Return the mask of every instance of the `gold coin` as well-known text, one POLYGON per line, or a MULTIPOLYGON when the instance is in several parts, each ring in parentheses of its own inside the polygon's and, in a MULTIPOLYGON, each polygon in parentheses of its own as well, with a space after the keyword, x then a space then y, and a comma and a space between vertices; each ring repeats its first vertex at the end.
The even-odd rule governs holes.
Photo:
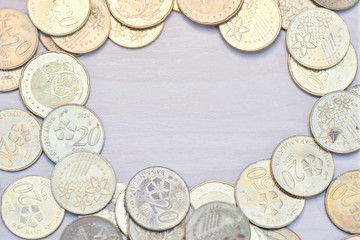
POLYGON ((35 57, 25 66, 19 88, 21 96, 28 109, 34 113, 34 114, 44 118, 56 107, 72 103, 83 105, 87 101, 90 90, 89 77, 85 68, 74 56, 65 53, 51 52, 45 52, 35 57))
POLYGON ((122 233, 127 237, 128 237, 129 221, 129 215, 126 209, 125 202, 125 191, 121 192, 116 201, 115 208, 115 218, 118 226, 122 233))
POLYGON ((21 67, 16 69, 10 70, 0 70, 0 92, 7 92, 12 91, 18 88, 20 83, 21 75, 23 68, 24 67, 21 67))
POLYGON ((36 51, 38 46, 38 31, 32 23, 26 14, 14 9, 0 9, 0 29, 1 27, 0 42, 1 47, 0 50, 0 69, 5 70, 9 70, 17 68, 23 65, 32 58, 36 51))
POLYGON ((1 208, 1 213, 3 221, 10 231, 21 238, 30 239, 38 239, 46 237, 53 233, 59 227, 63 220, 65 213, 64 209, 59 206, 52 195, 50 185, 50 180, 40 176, 27 176, 16 181, 7 187, 2 197, 1 208))
POLYGON ((162 0, 144 1, 136 0, 132 2, 124 0, 105 0, 111 13, 117 20, 128 27, 140 29, 153 27, 163 22, 173 8, 174 4, 174 0, 162 0))
POLYGON ((174 0, 174 4, 173 11, 177 12, 181 12, 177 2, 179 0, 174 0))
POLYGON ((49 35, 54 36, 62 36, 70 34, 76 31, 82 27, 86 22, 89 16, 90 12, 90 0, 56 0, 52 1, 46 0, 28 0, 27 3, 28 13, 30 18, 36 27, 41 31, 49 35))
POLYGON ((213 25, 217 25, 225 22, 235 15, 239 11, 243 4, 244 0, 233 0, 213 1, 191 0, 178 0, 178 5, 182 13, 191 20, 200 24, 213 25))
POLYGON ((296 233, 291 230, 287 228, 281 228, 283 229, 271 230, 263 230, 264 235, 265 233, 266 239, 267 240, 301 240, 300 238, 296 233))
POLYGON ((360 240, 360 235, 351 235, 353 236, 349 236, 342 239, 343 240, 360 240))
POLYGON ((37 161, 42 152, 39 136, 40 134, 40 124, 34 116, 27 112, 17 109, 10 109, 6 110, 0 111, 0 170, 11 171, 19 171, 29 167, 37 161))
POLYGON ((335 66, 343 59, 348 51, 350 43, 350 37, 348 28, 344 21, 335 13, 329 10, 320 8, 313 8, 300 12, 291 23, 288 28, 286 37, 287 47, 292 57, 299 63, 307 68, 321 70, 335 66))
POLYGON ((316 8, 317 6, 311 1, 313 0, 280 0, 280 7, 282 18, 282 28, 286 30, 286 28, 287 30, 289 25, 300 12, 311 8, 316 8))
POLYGON ((116 180, 114 170, 108 161, 97 153, 89 152, 80 152, 76 153, 73 153, 63 158, 55 167, 52 173, 51 181, 52 193, 59 204, 68 211, 80 215, 91 214, 102 210, 111 200, 114 194, 116 185, 116 180))
POLYGON ((249 165, 243 172, 242 172, 237 181, 235 188, 235 196, 238 207, 241 208, 244 213, 252 223, 260 227, 272 229, 285 227, 294 221, 301 213, 305 205, 305 199, 298 199, 284 193, 277 187, 271 176, 270 167, 270 160, 262 160, 249 165))
POLYGON ((236 206, 234 195, 234 186, 228 183, 219 181, 208 181, 195 186, 190 192, 190 201, 192 206, 195 210, 206 203, 218 201, 225 202, 229 203, 236 206))
POLYGON ((85 25, 79 30, 73 34, 61 37, 52 37, 53 41, 61 48, 68 52, 79 54, 83 54, 88 53, 94 51, 102 46, 105 42, 108 39, 111 27, 110 16, 109 10, 104 2, 100 0, 91 0, 91 13, 85 25))
POLYGON ((128 48, 139 48, 147 46, 153 42, 158 38, 162 31, 164 27, 164 22, 154 27, 146 29, 136 29, 130 28, 118 22, 115 18, 111 17, 111 31, 109 37, 113 42, 120 46, 128 48))
POLYGON ((52 51, 59 52, 63 52, 65 51, 58 46, 56 44, 52 39, 51 36, 48 35, 40 31, 39 34, 39 38, 41 42, 47 50, 52 51))
POLYGON ((334 161, 332 155, 328 152, 322 149, 315 141, 312 137, 304 136, 295 136, 286 139, 279 144, 273 153, 271 161, 271 170, 273 178, 281 188, 291 195, 305 198, 315 196, 323 192, 330 184, 334 175, 335 167, 334 161))
POLYGON ((341 10, 345 10, 351 8, 357 4, 359 0, 314 0, 316 3, 326 8, 337 11, 341 10))
POLYGON ((360 196, 359 192, 360 184, 360 170, 346 172, 335 178, 335 179, 331 184, 328 189, 325 198, 325 203, 326 211, 331 221, 340 229, 346 232, 353 234, 360 234, 359 213, 360 205, 360 196))
POLYGON ((357 71, 358 64, 357 57, 355 50, 351 44, 348 51, 348 52, 342 61, 338 64, 331 68, 324 70, 315 70, 309 69, 304 67, 298 63, 289 55, 288 62, 289 70, 293 79, 298 86, 305 91, 313 95, 318 96, 322 96, 326 94, 334 91, 343 90, 347 88, 355 78, 357 71))
POLYGON ((273 43, 279 34, 281 29, 281 14, 278 6, 274 0, 245 0, 244 4, 240 11, 231 19, 225 23, 220 25, 219 27, 221 34, 227 43, 228 42, 234 48, 244 51, 257 51, 267 47, 273 43))

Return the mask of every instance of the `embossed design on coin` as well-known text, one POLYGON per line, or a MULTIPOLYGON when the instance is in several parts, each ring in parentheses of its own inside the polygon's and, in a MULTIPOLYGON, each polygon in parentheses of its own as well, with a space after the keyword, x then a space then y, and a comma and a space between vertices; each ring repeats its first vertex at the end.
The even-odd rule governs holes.
POLYGON ((355 85, 348 89, 349 91, 359 96, 360 96, 360 84, 356 84, 358 85, 355 85))
POLYGON ((305 204, 305 200, 292 197, 282 192, 276 185, 271 176, 270 167, 270 160, 262 160, 249 165, 249 166, 243 170, 237 181, 235 188, 235 197, 238 205, 253 224, 266 228, 281 228, 287 226, 299 216, 303 209, 305 204))
POLYGON ((299 236, 295 233, 289 229, 285 228, 281 228, 283 229, 271 230, 267 230, 263 229, 262 231, 266 237, 266 240, 301 240, 299 236))
POLYGON ((280 0, 280 7, 282 18, 282 28, 286 30, 287 29, 289 25, 300 12, 309 9, 318 7, 310 0, 280 0))
MULTIPOLYGON (((261 229, 254 225, 250 224, 251 234, 251 240, 271 240, 273 239, 268 239, 265 234, 263 229, 261 229)), ((284 240, 283 238, 282 240, 284 240)))
POLYGON ((164 231, 172 228, 179 224, 185 218, 190 206, 190 201, 189 192, 186 184, 182 178, 176 173, 170 169, 159 167, 151 167, 143 170, 136 174, 130 181, 126 190, 125 201, 127 210, 133 220, 139 225, 147 229, 155 231, 164 231))
POLYGON ((346 172, 337 177, 331 184, 328 189, 325 198, 325 205, 327 213, 330 219, 337 227, 346 232, 353 234, 360 234, 360 223, 359 225, 360 217, 360 171, 359 170, 353 171, 346 172))
POLYGON ((313 8, 301 12, 297 15, 288 28, 286 39, 288 49, 292 57, 299 63, 307 68, 320 70, 332 67, 339 63, 345 56, 348 51, 350 43, 350 37, 348 28, 344 21, 335 13, 329 10, 320 8, 313 8))
POLYGON ((254 0, 245 0, 244 6, 241 9, 234 17, 225 23, 220 25, 219 27, 221 34, 225 40, 227 42, 232 46, 237 49, 245 51, 256 51, 265 48, 275 41, 281 30, 281 14, 278 6, 274 1, 262 0, 252 1, 254 0))
POLYGON ((310 117, 310 125, 313 136, 319 145, 330 151, 338 153, 349 153, 360 149, 360 97, 348 91, 336 91, 328 94, 319 99, 313 107, 310 117))
POLYGON ((23 68, 24 67, 22 67, 12 70, 0 70, 0 92, 5 92, 12 91, 18 88, 19 86, 21 75, 23 68))
POLYGON ((117 224, 122 233, 127 237, 128 236, 129 222, 130 217, 126 209, 125 202, 125 194, 126 190, 125 189, 118 197, 115 206, 115 216, 117 224))
POLYGON ((12 232, 19 237, 27 239, 38 239, 43 238, 53 233, 59 227, 63 220, 65 212, 57 203, 53 197, 51 192, 49 179, 39 176, 27 176, 16 181, 9 186, 5 191, 2 197, 1 208, 1 212, 4 223, 9 229, 12 232))
POLYGON ((65 53, 50 52, 46 52, 34 58, 25 66, 19 88, 21 96, 28 109, 38 116, 45 118, 50 111, 57 107, 71 103, 84 105, 88 98, 90 90, 89 77, 87 72, 83 65, 73 56, 65 53))
POLYGON ((114 171, 109 162, 98 154, 91 152, 80 152, 78 153, 72 153, 61 160, 55 167, 53 171, 51 180, 52 184, 52 191, 55 198, 60 205, 70 212, 77 214, 92 214, 104 208, 111 200, 115 191, 116 180, 114 171))
POLYGON ((314 2, 326 8, 334 10, 345 10, 351 8, 357 4, 359 0, 314 0, 314 2))
POLYGON ((48 35, 42 32, 39 32, 39 37, 41 42, 47 50, 52 51, 60 52, 64 52, 64 50, 63 50, 58 46, 56 44, 52 39, 51 36, 48 35))

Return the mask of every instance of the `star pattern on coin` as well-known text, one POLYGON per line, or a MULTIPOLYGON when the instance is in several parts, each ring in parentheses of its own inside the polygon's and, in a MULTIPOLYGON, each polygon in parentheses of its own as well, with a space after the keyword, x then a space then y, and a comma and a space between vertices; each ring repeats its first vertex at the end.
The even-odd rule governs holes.
POLYGON ((258 0, 249 0, 247 3, 247 8, 248 10, 252 8, 256 8, 257 9, 258 8, 257 1, 258 0))
POLYGON ((329 17, 328 18, 324 12, 321 17, 317 17, 317 21, 319 22, 318 27, 326 26, 324 27, 329 28, 329 24, 332 20, 333 19, 329 17))
POLYGON ((302 55, 305 56, 307 53, 309 48, 310 49, 314 49, 317 47, 310 41, 311 39, 311 34, 309 33, 305 34, 305 36, 302 36, 298 33, 295 34, 296 40, 297 42, 292 45, 293 50, 294 49, 298 49, 300 50, 302 55))
POLYGON ((297 28, 297 29, 301 30, 302 29, 306 32, 308 32, 309 28, 310 27, 314 26, 313 23, 311 23, 308 16, 304 18, 302 18, 304 19, 300 18, 298 20, 300 23, 297 28))
POLYGON ((13 28, 11 21, 10 21, 7 19, 0 19, 0 40, 2 41, 6 41, 12 36, 11 32, 13 28))
POLYGON ((243 22, 242 18, 240 18, 234 23, 231 21, 230 20, 227 24, 229 28, 229 30, 226 34, 227 38, 228 37, 236 36, 234 37, 240 42, 242 39, 242 35, 250 31, 246 26, 243 26, 243 22))
POLYGON ((139 42, 140 43, 144 42, 143 41, 143 39, 146 35, 147 37, 147 35, 146 31, 131 31, 131 41, 135 41, 135 40, 139 42))

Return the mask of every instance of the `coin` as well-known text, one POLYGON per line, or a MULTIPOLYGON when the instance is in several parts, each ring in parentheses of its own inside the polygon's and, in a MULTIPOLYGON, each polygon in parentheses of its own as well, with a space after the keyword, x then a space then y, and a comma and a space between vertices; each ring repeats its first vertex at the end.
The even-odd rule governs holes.
POLYGON ((287 29, 289 25, 300 12, 311 8, 316 8, 317 6, 310 0, 280 0, 280 7, 282 18, 282 28, 286 30, 287 29))
POLYGON ((349 153, 360 149, 360 97, 348 91, 337 91, 328 94, 319 99, 314 106, 310 115, 310 123, 311 131, 317 143, 326 150, 338 153, 349 153))
POLYGON ((202 206, 195 211, 190 218, 186 226, 186 240, 204 239, 208 240, 231 239, 235 239, 250 240, 250 233, 251 235, 250 225, 248 220, 240 209, 228 203, 222 202, 211 202, 202 206))
POLYGON ((266 236, 264 232, 265 231, 259 228, 254 225, 250 224, 251 234, 251 240, 269 240, 266 236))
POLYGON ((338 11, 339 10, 345 10, 353 7, 360 0, 314 0, 314 2, 326 8, 338 11))
POLYGON ((320 147, 312 137, 304 136, 295 136, 286 139, 279 144, 273 153, 271 161, 271 170, 273 178, 281 188, 291 195, 305 198, 315 196, 325 191, 331 182, 334 175, 335 167, 333 158, 331 154, 320 147))
POLYGON ((324 70, 315 70, 309 69, 304 67, 298 63, 289 55, 288 62, 289 69, 292 77, 294 81, 300 88, 309 93, 316 96, 322 96, 330 92, 341 90, 343 90, 349 86, 355 77, 357 70, 358 63, 357 62, 357 55, 352 45, 350 45, 348 52, 342 61, 338 64, 331 68, 324 70))
POLYGON ((277 4, 272 0, 259 0, 255 1, 251 0, 245 0, 244 5, 238 13, 231 19, 225 23, 221 24, 219 27, 221 34, 225 41, 235 48, 244 51, 256 51, 267 47, 273 43, 279 34, 281 29, 281 13, 277 4))
POLYGON ((100 217, 96 216, 86 216, 78 219, 74 221, 66 227, 59 240, 75 240, 73 239, 82 240, 86 240, 90 239, 99 240, 125 240, 121 235, 120 231, 118 230, 116 226, 109 221, 100 217))
POLYGON ((350 43, 350 37, 348 28, 344 21, 335 13, 329 10, 321 8, 313 8, 300 12, 291 23, 288 28, 286 37, 287 47, 292 57, 299 63, 307 68, 320 70, 332 67, 339 63, 345 56, 348 51, 350 43))
POLYGON ((109 36, 110 31, 111 27, 110 16, 109 10, 104 2, 100 0, 91 0, 91 13, 89 18, 86 23, 81 29, 70 35, 59 37, 52 37, 53 40, 58 46, 66 51, 77 54, 83 54, 88 53, 94 51, 102 46, 105 42, 109 36))
POLYGON ((355 235, 357 236, 353 235, 351 236, 349 236, 342 239, 343 240, 360 240, 360 235, 355 235))
POLYGON ((121 231, 126 237, 128 236, 129 222, 129 215, 126 209, 125 204, 125 194, 126 190, 122 191, 124 192, 121 192, 117 199, 115 206, 115 218, 118 226, 121 231))
POLYGON ((42 153, 39 137, 40 131, 40 124, 34 116, 27 112, 17 109, 9 109, 0 111, 0 170, 11 171, 19 171, 27 168, 36 162, 42 153))
POLYGON ((59 204, 68 211, 80 215, 91 214, 102 210, 111 200, 115 192, 116 180, 115 174, 113 168, 107 160, 96 153, 90 152, 79 152, 77 153, 73 153, 63 158, 55 167, 52 173, 51 181, 52 185, 52 193, 59 204))
POLYGON ((234 186, 228 183, 219 181, 208 181, 195 186, 190 192, 190 200, 191 204, 195 210, 201 206, 207 203, 216 201, 227 202, 235 206, 236 206, 234 195, 234 186))
POLYGON ((360 170, 346 172, 335 178, 335 179, 331 184, 328 189, 325 198, 325 203, 326 211, 331 221, 340 229, 346 232, 353 234, 360 234, 359 216, 360 202, 360 170))
POLYGON ((8 186, 2 197, 1 208, 1 213, 3 221, 10 231, 21 238, 30 239, 38 239, 46 237, 55 232, 62 222, 65 214, 65 212, 57 203, 52 195, 50 187, 50 180, 40 176, 28 176, 17 180, 8 186))
POLYGON ((146 29, 136 29, 130 28, 118 22, 115 18, 111 17, 111 31, 109 37, 114 43, 123 47, 130 48, 139 48, 147 46, 153 42, 158 38, 162 31, 164 27, 164 22, 154 27, 146 29))
POLYGON ((356 84, 358 85, 355 85, 350 88, 349 87, 349 91, 359 96, 360 96, 360 84, 356 84))
POLYGON ((65 53, 51 52, 47 52, 39 55, 34 58, 25 66, 19 88, 21 96, 27 108, 36 115, 45 118, 51 110, 59 106, 74 103, 83 105, 87 101, 90 90, 89 77, 85 68, 74 56, 65 53))
POLYGON ((181 12, 177 2, 179 0, 174 0, 174 4, 173 11, 177 12, 181 12))
POLYGON ((263 231, 267 238, 267 240, 301 240, 299 236, 294 232, 287 228, 281 228, 283 229, 271 230, 263 230, 263 231))
POLYGON ((185 218, 190 206, 190 200, 188 188, 183 179, 175 172, 169 169, 161 167, 150 167, 139 172, 131 179, 126 190, 125 197, 125 202, 128 213, 135 222, 142 227, 154 231, 164 231, 172 228, 179 224, 185 218))
POLYGON ((133 1, 119 0, 105 0, 111 13, 117 20, 128 27, 140 29, 153 27, 163 22, 173 8, 174 4, 174 0, 163 0, 143 1, 137 0, 133 1))
POLYGON ((39 34, 39 38, 41 42, 47 50, 52 51, 59 52, 63 52, 65 51, 58 46, 56 44, 52 39, 51 36, 48 35, 40 31, 39 34))
POLYGON ((243 170, 236 183, 235 188, 235 196, 238 207, 242 209, 242 210, 252 223, 260 227, 272 229, 285 227, 294 221, 301 213, 305 204, 305 199, 298 199, 284 193, 277 187, 271 176, 270 167, 270 160, 262 160, 251 164, 243 170))
POLYGON ((19 84, 23 67, 18 68, 13 70, 0 70, 0 92, 5 92, 12 91, 18 88, 19 86, 19 84))
POLYGON ((27 5, 28 13, 30 18, 36 27, 41 31, 49 35, 54 36, 62 36, 70 34, 76 31, 82 27, 86 22, 89 16, 90 12, 90 0, 55 0, 51 1, 47 0, 28 0, 27 5))
POLYGON ((0 25, 1 29, 0 38, 0 45, 2 46, 0 49, 0 69, 5 70, 9 70, 17 68, 23 65, 32 58, 36 51, 38 46, 38 31, 32 23, 26 14, 14 9, 4 9, 0 9, 0 25))

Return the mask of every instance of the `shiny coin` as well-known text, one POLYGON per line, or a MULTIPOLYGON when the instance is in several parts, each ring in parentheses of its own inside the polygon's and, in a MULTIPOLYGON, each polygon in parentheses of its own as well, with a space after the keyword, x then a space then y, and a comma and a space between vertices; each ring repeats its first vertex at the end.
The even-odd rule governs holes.
POLYGON ((132 2, 123 0, 106 0, 109 9, 111 13, 118 21, 127 26, 133 28, 149 28, 157 25, 163 22, 173 8, 174 4, 174 0, 164 0, 142 1, 136 0, 132 2))
POLYGON ((354 234, 353 236, 349 236, 342 239, 343 240, 360 240, 360 235, 356 235, 356 237, 354 234))
POLYGON ((356 85, 355 85, 350 88, 349 87, 349 91, 359 96, 360 96, 360 84, 356 85))
POLYGON ((52 182, 52 192, 55 198, 60 205, 70 212, 83 215, 97 212, 104 208, 111 200, 115 191, 116 181, 114 170, 108 161, 96 153, 88 152, 81 152, 71 154, 62 159, 55 167, 52 173, 51 184, 52 182))
POLYGON ((352 171, 346 172, 337 177, 332 183, 329 187, 325 199, 325 205, 327 213, 330 219, 337 227, 346 232, 353 234, 360 234, 359 214, 360 204, 360 171, 358 170, 356 171, 352 171))
POLYGON ((40 132, 40 124, 34 116, 27 112, 17 109, 10 109, 6 110, 0 111, 0 170, 11 171, 20 171, 30 166, 36 162, 42 153, 39 136, 40 132))
POLYGON ((351 44, 348 51, 348 52, 343 60, 338 64, 331 68, 324 70, 315 70, 309 69, 304 67, 298 63, 289 55, 288 62, 290 72, 293 79, 298 86, 305 91, 313 95, 322 96, 326 94, 334 91, 343 90, 349 86, 355 77, 357 70, 358 65, 357 56, 355 50, 351 44))
POLYGON ((178 5, 182 13, 190 19, 195 22, 200 24, 217 25, 225 22, 237 13, 243 4, 244 0, 236 0, 212 1, 190 0, 178 0, 178 5))
POLYGON ((66 227, 59 240, 88 240, 92 239, 97 240, 126 240, 122 237, 120 232, 114 224, 107 220, 97 216, 87 216, 78 219, 74 221, 66 227))
POLYGON ((277 187, 271 176, 270 167, 270 160, 262 160, 249 165, 241 174, 237 181, 235 188, 235 197, 238 205, 253 224, 266 228, 281 228, 286 226, 293 222, 301 213, 305 204, 305 199, 298 199, 284 193, 277 187))
POLYGON ((195 210, 206 203, 218 201, 222 202, 226 202, 236 206, 234 195, 234 186, 228 183, 223 182, 219 181, 208 181, 203 183, 202 183, 193 188, 190 193, 190 201, 192 206, 195 210))
POLYGON ((271 163, 272 176, 281 188, 292 195, 305 198, 315 196, 323 192, 331 182, 334 175, 335 167, 333 158, 331 154, 320 147, 312 137, 302 136, 294 136, 282 141, 277 147, 273 153, 271 163))
POLYGON ((240 209, 230 204, 223 202, 212 202, 204 205, 199 208, 193 213, 188 222, 186 226, 186 240, 192 240, 203 239, 210 240, 229 239, 233 239, 250 240, 250 233, 251 235, 250 225, 248 220, 240 209))
POLYGON ((25 64, 29 60, 30 60, 35 53, 37 49, 39 40, 38 39, 38 31, 32 23, 26 14, 14 9, 0 9, 0 26, 1 30, 0 37, 0 46, 2 46, 0 49, 0 69, 9 70, 17 68, 25 64))
POLYGON ((28 0, 27 3, 28 13, 32 21, 37 28, 41 31, 49 35, 54 36, 62 36, 70 34, 76 31, 82 27, 86 22, 89 16, 90 12, 90 0, 56 0, 52 1, 46 0, 28 0))
POLYGON ((263 229, 261 229, 254 225, 250 224, 251 234, 251 240, 269 240, 266 236, 263 229))
POLYGON ((177 2, 179 0, 174 0, 174 4, 173 11, 177 12, 181 12, 177 2))
POLYGON ((61 37, 52 37, 53 40, 58 46, 66 51, 77 54, 83 54, 88 53, 94 51, 103 45, 109 36, 110 31, 111 27, 110 16, 109 10, 104 2, 100 0, 91 0, 91 13, 89 18, 84 26, 79 30, 73 34, 61 37))
POLYGON ((272 0, 259 0, 255 1, 251 0, 245 0, 244 6, 241 9, 234 17, 225 23, 219 26, 221 34, 225 40, 228 43, 235 48, 244 51, 256 51, 267 47, 272 43, 273 43, 279 34, 281 29, 281 13, 277 4, 272 0))
POLYGON ((100 153, 104 145, 105 139, 105 133, 103 125, 98 116, 90 109, 84 106, 71 104, 58 107, 51 112, 49 114, 44 120, 41 129, 41 137, 40 137, 43 150, 50 160, 57 163, 65 156, 71 153, 83 151, 90 151, 100 153))
POLYGON ((332 67, 339 63, 345 56, 348 51, 350 43, 350 37, 348 28, 344 21, 335 13, 329 10, 320 8, 313 8, 300 12, 295 18, 289 26, 286 38, 288 50, 293 58, 302 65, 308 68, 320 70, 332 67))
POLYGON ((50 52, 46 52, 35 57, 25 66, 19 88, 21 96, 27 108, 35 114, 44 118, 56 107, 72 103, 84 105, 87 100, 90 92, 89 76, 85 68, 74 56, 64 53, 50 52))
POLYGON ((111 18, 111 30, 109 38, 115 43, 123 47, 130 48, 139 48, 144 47, 150 44, 158 38, 162 31, 164 27, 164 22, 154 27, 146 29, 133 29, 126 26, 122 24, 112 17, 111 18))
POLYGON ((12 70, 0 70, 0 92, 5 92, 12 91, 18 88, 19 86, 21 75, 23 68, 24 67, 22 67, 12 70))
POLYGON ((121 231, 126 237, 128 236, 129 222, 129 215, 126 209, 125 204, 125 191, 121 192, 117 199, 115 206, 115 216, 116 222, 118 226, 121 231))
POLYGON ((58 229, 63 220, 65 213, 64 209, 59 206, 52 195, 50 185, 50 180, 40 176, 27 176, 16 181, 7 188, 2 196, 1 209, 2 218, 5 224, 12 233, 22 238, 29 239, 39 239, 48 236, 58 229))
POLYGON ((311 1, 313 0, 280 0, 280 7, 282 18, 282 28, 286 30, 287 29, 289 25, 300 12, 308 9, 318 7, 311 1))
POLYGON ((348 91, 336 91, 328 94, 319 99, 313 107, 310 117, 310 125, 313 136, 319 145, 330 151, 338 153, 349 153, 360 149, 360 97, 348 91))
POLYGON ((353 7, 360 0, 315 0, 313 1, 322 6, 326 8, 338 11, 339 10, 345 10, 353 7))
POLYGON ((263 232, 267 238, 265 239, 268 240, 301 240, 299 236, 288 228, 281 228, 283 229, 271 230, 263 230, 263 232))
POLYGON ((127 210, 133 220, 140 226, 153 231, 164 231, 172 228, 178 225, 185 218, 190 206, 190 200, 188 188, 183 179, 175 172, 169 169, 161 167, 152 167, 143 170, 136 174, 130 181, 126 190, 125 201, 127 210))

